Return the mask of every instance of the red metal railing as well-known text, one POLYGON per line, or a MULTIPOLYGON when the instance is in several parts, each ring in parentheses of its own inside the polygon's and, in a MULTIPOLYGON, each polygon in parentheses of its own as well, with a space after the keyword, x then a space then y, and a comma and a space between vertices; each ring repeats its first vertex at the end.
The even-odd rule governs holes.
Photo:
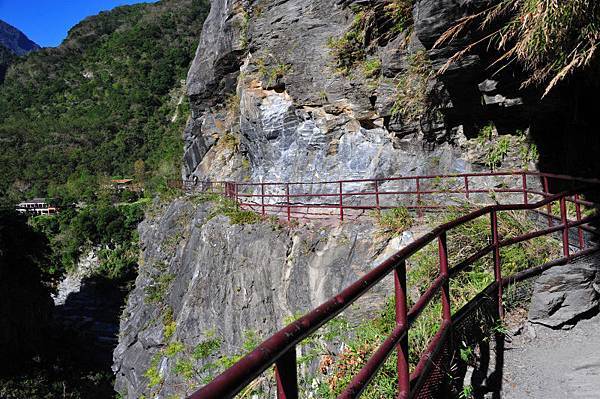
MULTIPOLYGON (((432 384, 440 384, 429 379, 433 364, 444 357, 445 346, 455 318, 466 306, 452 316, 449 281, 482 257, 492 253, 494 266, 494 282, 480 294, 494 295, 499 317, 503 315, 502 291, 505 286, 536 275, 553 266, 566 264, 576 258, 596 252, 600 247, 585 248, 582 229, 588 224, 599 220, 599 216, 582 217, 581 206, 594 206, 592 202, 580 200, 581 189, 574 189, 553 195, 548 194, 550 180, 583 183, 598 183, 592 180, 576 179, 563 176, 526 172, 509 173, 521 177, 522 184, 519 190, 523 203, 503 205, 499 204, 486 206, 435 228, 399 251, 332 298, 273 335, 231 367, 195 393, 190 398, 228 398, 234 396, 270 367, 275 364, 278 398, 298 398, 296 346, 330 320, 336 316, 392 272, 394 278, 396 309, 396 326, 348 385, 338 398, 352 398, 359 397, 393 350, 397 349, 398 398, 432 397, 432 384), (507 277, 502 275, 502 261, 500 249, 542 236, 561 233, 563 257, 507 277), (447 232, 484 215, 490 216, 491 243, 452 267, 448 263, 447 232), (410 309, 407 308, 406 261, 425 246, 437 240, 440 268, 438 274, 429 287, 410 309), (408 331, 427 305, 441 292, 442 311, 440 328, 421 357, 412 374, 409 374, 408 355, 408 331), (536 211, 548 217, 550 227, 515 237, 502 239, 498 232, 498 212, 518 210, 536 211), (527 176, 536 176, 542 179, 543 192, 529 188, 527 176), (567 200, 573 202, 576 208, 576 221, 568 220, 567 200), (571 248, 569 230, 578 229, 578 249, 571 248), (551 213, 553 202, 559 202, 560 214, 557 224, 551 213), (532 204, 530 194, 544 197, 532 204), (547 212, 539 211, 546 208, 547 212)), ((244 206, 239 189, 240 185, 256 185, 260 186, 261 210, 264 214, 264 200, 275 196, 265 194, 264 188, 268 183, 226 183, 218 183, 222 193, 234 199, 244 206)), ((375 182, 375 204, 370 208, 383 209, 377 197, 391 193, 377 190, 378 182, 402 179, 413 179, 416 183, 417 191, 403 194, 425 194, 420 189, 421 180, 431 178, 426 176, 400 178, 360 180, 366 182, 375 182)), ((464 194, 468 196, 483 191, 469 187, 473 174, 450 176, 464 179, 464 194)), ((289 187, 292 183, 284 183, 287 215, 291 214, 289 187)), ((340 220, 344 213, 342 188, 340 188, 340 220)), ((587 232, 595 234, 595 230, 586 228, 587 232)), ((419 212, 428 208, 416 207, 419 212)), ((346 181, 337 181, 340 186, 346 181)))
MULTIPOLYGON (((424 212, 443 209, 452 204, 475 208, 483 204, 498 203, 502 199, 509 203, 521 202, 527 205, 531 200, 542 199, 550 195, 551 184, 558 187, 576 184, 600 184, 600 180, 573 177, 564 175, 526 171, 491 172, 436 175, 402 176, 398 177, 309 182, 277 182, 181 181, 169 181, 170 186, 180 188, 190 192, 212 192, 222 194, 236 201, 241 207, 255 211, 263 215, 274 215, 289 221, 293 219, 308 219, 313 220, 338 218, 342 221, 349 216, 356 217, 362 215, 365 211, 391 209, 401 205, 416 212, 420 218, 424 212), (496 187, 488 187, 490 178, 501 178, 496 187), (438 196, 443 200, 437 203, 438 196)), ((578 221, 581 219, 581 206, 592 206, 591 202, 583 200, 577 195, 566 200, 576 205, 578 221)), ((552 206, 548 204, 545 211, 538 212, 547 216, 549 226, 558 218, 552 214, 552 206)), ((583 242, 585 226, 578 229, 579 241, 583 242)))

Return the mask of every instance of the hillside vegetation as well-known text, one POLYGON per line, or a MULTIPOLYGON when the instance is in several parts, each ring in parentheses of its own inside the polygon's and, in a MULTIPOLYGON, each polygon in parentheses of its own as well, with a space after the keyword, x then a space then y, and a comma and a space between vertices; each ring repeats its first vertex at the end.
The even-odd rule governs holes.
POLYGON ((0 154, 0 197, 14 201, 32 195, 63 196, 66 182, 84 179, 87 185, 96 183, 98 176, 133 175, 135 161, 141 160, 149 184, 159 184, 158 176, 178 174, 181 151, 181 131, 187 117, 187 101, 182 101, 183 90, 182 83, 193 56, 201 27, 209 8, 208 0, 165 0, 154 4, 143 4, 121 7, 86 19, 71 29, 67 38, 58 48, 44 49, 17 60, 9 69, 0 91, 0 141, 4 150, 0 154))

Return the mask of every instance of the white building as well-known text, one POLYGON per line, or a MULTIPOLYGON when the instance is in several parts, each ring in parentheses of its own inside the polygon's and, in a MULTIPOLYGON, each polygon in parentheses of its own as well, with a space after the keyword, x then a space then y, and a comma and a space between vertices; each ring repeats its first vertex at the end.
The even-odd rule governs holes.
POLYGON ((16 204, 16 211, 22 214, 39 215, 46 215, 51 214, 58 213, 58 208, 53 206, 47 202, 47 200, 43 198, 34 198, 34 199, 16 204))

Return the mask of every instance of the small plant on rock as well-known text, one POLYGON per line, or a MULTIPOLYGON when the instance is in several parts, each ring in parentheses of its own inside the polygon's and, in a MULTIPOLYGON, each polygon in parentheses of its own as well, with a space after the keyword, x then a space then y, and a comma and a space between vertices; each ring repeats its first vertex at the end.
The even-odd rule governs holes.
POLYGON ((412 227, 414 221, 407 208, 403 207, 398 207, 389 210, 385 210, 377 213, 377 221, 380 227, 387 233, 394 235, 398 235, 411 227, 412 227))
POLYGON ((377 58, 372 58, 365 60, 362 67, 364 75, 367 78, 376 78, 380 75, 381 69, 381 61, 377 58))

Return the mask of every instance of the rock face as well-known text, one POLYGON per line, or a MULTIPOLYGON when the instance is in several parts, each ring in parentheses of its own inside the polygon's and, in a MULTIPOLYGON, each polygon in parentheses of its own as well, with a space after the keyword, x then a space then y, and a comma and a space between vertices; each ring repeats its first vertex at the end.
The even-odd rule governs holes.
MULTIPOLYGON (((162 209, 163 216, 148 219, 139 227, 144 256, 140 271, 121 321, 119 344, 114 354, 114 370, 117 376, 116 389, 128 398, 184 396, 200 385, 204 373, 187 375, 176 372, 183 362, 192 358, 194 371, 216 360, 194 358, 193 349, 211 336, 222 338, 221 351, 225 354, 240 353, 245 333, 252 332, 263 339, 284 325, 284 318, 305 312, 322 303, 404 244, 402 240, 373 239, 374 227, 368 223, 353 223, 330 230, 308 226, 294 228, 282 227, 276 222, 261 222, 249 225, 231 225, 225 216, 210 216, 214 210, 210 205, 194 203, 193 199, 179 199, 162 209), (156 371, 156 378, 150 378, 156 371)), ((390 280, 385 282, 361 300, 358 307, 351 310, 355 316, 373 315, 387 296, 393 291, 390 280)))
POLYGON ((600 310, 600 256, 593 256, 568 265, 551 268, 545 272, 536 280, 529 312, 529 320, 534 323, 542 324, 551 327, 556 328, 575 323, 581 317, 600 310))
MULTIPOLYGON (((532 101, 520 90, 513 71, 506 70, 492 78, 485 59, 475 53, 452 65, 442 77, 435 73, 469 38, 441 48, 432 48, 438 37, 462 16, 490 3, 486 0, 415 0, 412 15, 414 29, 389 35, 373 44, 367 57, 344 72, 334 54, 335 42, 352 29, 356 17, 350 6, 368 1, 301 0, 213 0, 187 80, 192 115, 183 134, 185 143, 182 178, 203 180, 302 181, 306 182, 405 175, 455 173, 502 168, 536 167, 526 136, 532 101), (502 140, 505 150, 497 160, 490 159, 490 151, 502 140), (496 127, 484 129, 491 120, 496 127)), ((359 222, 328 230, 313 227, 285 228, 265 222, 249 225, 230 225, 226 216, 214 216, 209 206, 179 199, 161 209, 162 217, 150 217, 140 227, 144 261, 121 322, 119 344, 113 355, 117 390, 128 398, 183 396, 201 384, 217 358, 194 356, 194 350, 218 336, 223 354, 239 353, 245 331, 254 331, 262 338, 282 326, 285 317, 314 308, 371 268, 400 245, 373 238, 374 227, 359 222)), ((386 294, 375 290, 360 312, 371 312, 386 294)), ((491 188, 502 183, 492 178, 477 184, 491 188)))
MULTIPOLYGON (((499 133, 515 133, 520 125, 512 123, 523 110, 523 101, 513 96, 505 83, 489 80, 477 55, 469 56, 459 65, 454 65, 442 80, 433 74, 456 50, 461 43, 453 43, 453 47, 431 50, 434 42, 457 18, 473 9, 477 2, 433 1, 416 1, 413 12, 414 34, 408 38, 401 32, 376 45, 370 59, 379 60, 381 69, 370 76, 360 62, 348 74, 340 73, 332 48, 332 40, 342 37, 352 26, 354 15, 347 2, 324 0, 299 0, 251 2, 239 1, 213 1, 210 14, 204 25, 201 41, 187 80, 193 115, 185 132, 184 178, 238 179, 245 178, 257 181, 315 181, 414 174, 465 172, 484 169, 485 160, 471 157, 469 149, 477 147, 472 139, 488 121, 498 119, 499 133), (427 97, 428 107, 418 102, 411 103, 412 98, 427 97), (410 103, 405 108, 397 105, 400 97, 410 103), (408 84, 416 88, 407 94, 401 90, 408 84)), ((507 168, 532 167, 526 158, 502 165, 507 168)), ((517 155, 519 146, 509 146, 517 155)))

